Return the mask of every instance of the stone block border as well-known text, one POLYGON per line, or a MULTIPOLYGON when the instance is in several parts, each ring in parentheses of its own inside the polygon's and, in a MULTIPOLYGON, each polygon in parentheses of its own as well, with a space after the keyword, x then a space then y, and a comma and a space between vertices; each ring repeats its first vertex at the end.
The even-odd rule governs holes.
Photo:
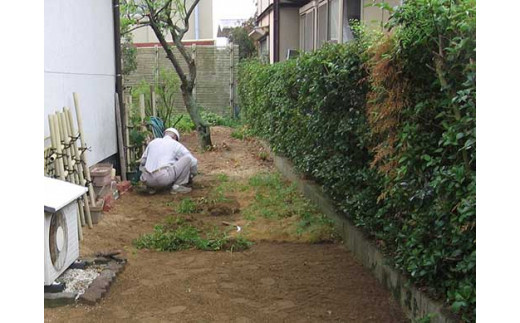
MULTIPOLYGON (((295 171, 292 163, 286 158, 271 153, 275 166, 287 179, 297 184, 304 196, 315 203, 322 212, 334 220, 335 226, 342 237, 345 245, 364 266, 370 269, 381 284, 390 291, 409 319, 415 322, 419 319, 429 317, 431 323, 450 323, 460 321, 445 306, 429 297, 423 292, 413 286, 405 276, 389 265, 389 261, 367 237, 348 219, 337 213, 331 200, 323 191, 320 185, 305 179, 295 171)), ((264 143, 264 147, 270 151, 268 145, 264 143)))
POLYGON ((90 265, 103 265, 104 267, 99 276, 94 279, 85 292, 78 297, 76 293, 67 293, 63 292, 57 293, 44 293, 44 307, 55 307, 78 303, 89 305, 95 305, 102 297, 106 295, 111 285, 115 280, 115 279, 124 269, 127 262, 126 259, 113 256, 96 256, 98 257, 93 257, 82 259, 86 264, 87 268, 90 265))

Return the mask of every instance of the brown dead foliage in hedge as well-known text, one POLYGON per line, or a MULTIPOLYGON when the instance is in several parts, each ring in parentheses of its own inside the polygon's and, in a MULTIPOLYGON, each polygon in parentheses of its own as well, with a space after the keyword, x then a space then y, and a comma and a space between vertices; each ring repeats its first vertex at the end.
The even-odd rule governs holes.
POLYGON ((398 130, 400 122, 400 113, 402 109, 407 103, 407 93, 409 93, 411 86, 407 80, 402 76, 402 69, 392 52, 394 45, 394 39, 390 36, 385 36, 379 43, 370 50, 370 58, 365 65, 369 71, 369 78, 372 86, 367 95, 367 115, 372 135, 378 144, 371 148, 374 153, 374 158, 371 164, 372 167, 377 167, 380 172, 387 175, 393 176, 397 164, 395 156, 399 153, 395 146, 397 140, 398 130))

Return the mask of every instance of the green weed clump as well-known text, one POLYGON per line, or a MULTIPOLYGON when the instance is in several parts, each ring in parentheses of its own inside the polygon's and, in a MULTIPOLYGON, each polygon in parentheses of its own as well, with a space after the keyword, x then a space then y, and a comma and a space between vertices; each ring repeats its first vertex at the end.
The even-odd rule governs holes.
POLYGON ((227 231, 222 232, 215 227, 201 230, 186 222, 181 217, 176 219, 167 221, 166 225, 156 225, 152 233, 142 235, 133 242, 135 247, 139 249, 151 249, 159 251, 174 251, 190 249, 196 249, 210 251, 217 251, 221 250, 232 251, 239 251, 248 249, 253 243, 239 235, 235 237, 230 236, 227 231))
POLYGON ((177 212, 181 214, 188 214, 197 212, 198 208, 196 203, 190 198, 186 198, 182 200, 181 200, 177 208, 177 212))
POLYGON ((294 184, 290 185, 284 182, 279 173, 270 174, 266 173, 262 173, 253 176, 249 180, 249 184, 255 191, 254 200, 243 212, 245 218, 253 221, 258 217, 277 220, 292 218, 296 219, 297 228, 295 233, 299 235, 315 232, 322 237, 317 236, 314 242, 318 242, 325 237, 329 238, 333 236, 333 222, 325 215, 318 211, 316 207, 303 197, 294 184))
POLYGON ((242 126, 236 128, 232 131, 231 136, 232 137, 236 139, 243 140, 247 139, 253 136, 253 133, 251 129, 246 125, 242 125, 242 126))

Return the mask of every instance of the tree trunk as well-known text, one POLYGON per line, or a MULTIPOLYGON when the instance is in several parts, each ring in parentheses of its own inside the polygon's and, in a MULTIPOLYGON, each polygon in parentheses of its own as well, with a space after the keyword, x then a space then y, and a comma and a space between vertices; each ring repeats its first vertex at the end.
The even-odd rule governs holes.
POLYGON ((195 125, 198 135, 199 143, 200 147, 204 150, 210 149, 212 146, 212 144, 209 125, 201 118, 200 113, 193 96, 193 90, 185 88, 181 85, 182 94, 185 105, 188 112, 191 118, 195 125))

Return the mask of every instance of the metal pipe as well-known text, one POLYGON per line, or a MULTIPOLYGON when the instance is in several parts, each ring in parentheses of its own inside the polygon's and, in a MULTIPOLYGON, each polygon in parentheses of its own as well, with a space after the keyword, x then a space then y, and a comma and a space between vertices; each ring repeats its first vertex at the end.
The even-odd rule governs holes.
POLYGON ((197 4, 194 11, 195 17, 195 39, 198 40, 199 38, 199 4, 197 4))
POLYGON ((279 0, 274 0, 274 8, 273 12, 274 18, 273 16, 274 24, 274 30, 273 34, 274 38, 273 40, 274 44, 273 55, 273 61, 275 62, 279 62, 280 52, 279 54, 280 46, 280 24, 279 17, 280 5, 279 0))
MULTIPOLYGON (((114 40, 115 62, 115 74, 116 72, 115 92, 119 94, 119 101, 120 107, 124 107, 124 103, 122 99, 123 88, 122 81, 122 64, 121 45, 120 22, 120 17, 119 0, 112 0, 113 12, 114 40)), ((124 115, 120 115, 121 119, 124 119, 124 115)))
POLYGON ((120 163, 120 167, 121 179, 126 182, 126 163, 124 147, 122 129, 121 114, 119 102, 119 97, 117 93, 115 93, 115 104, 116 120, 117 136, 117 140, 119 153, 120 163))

